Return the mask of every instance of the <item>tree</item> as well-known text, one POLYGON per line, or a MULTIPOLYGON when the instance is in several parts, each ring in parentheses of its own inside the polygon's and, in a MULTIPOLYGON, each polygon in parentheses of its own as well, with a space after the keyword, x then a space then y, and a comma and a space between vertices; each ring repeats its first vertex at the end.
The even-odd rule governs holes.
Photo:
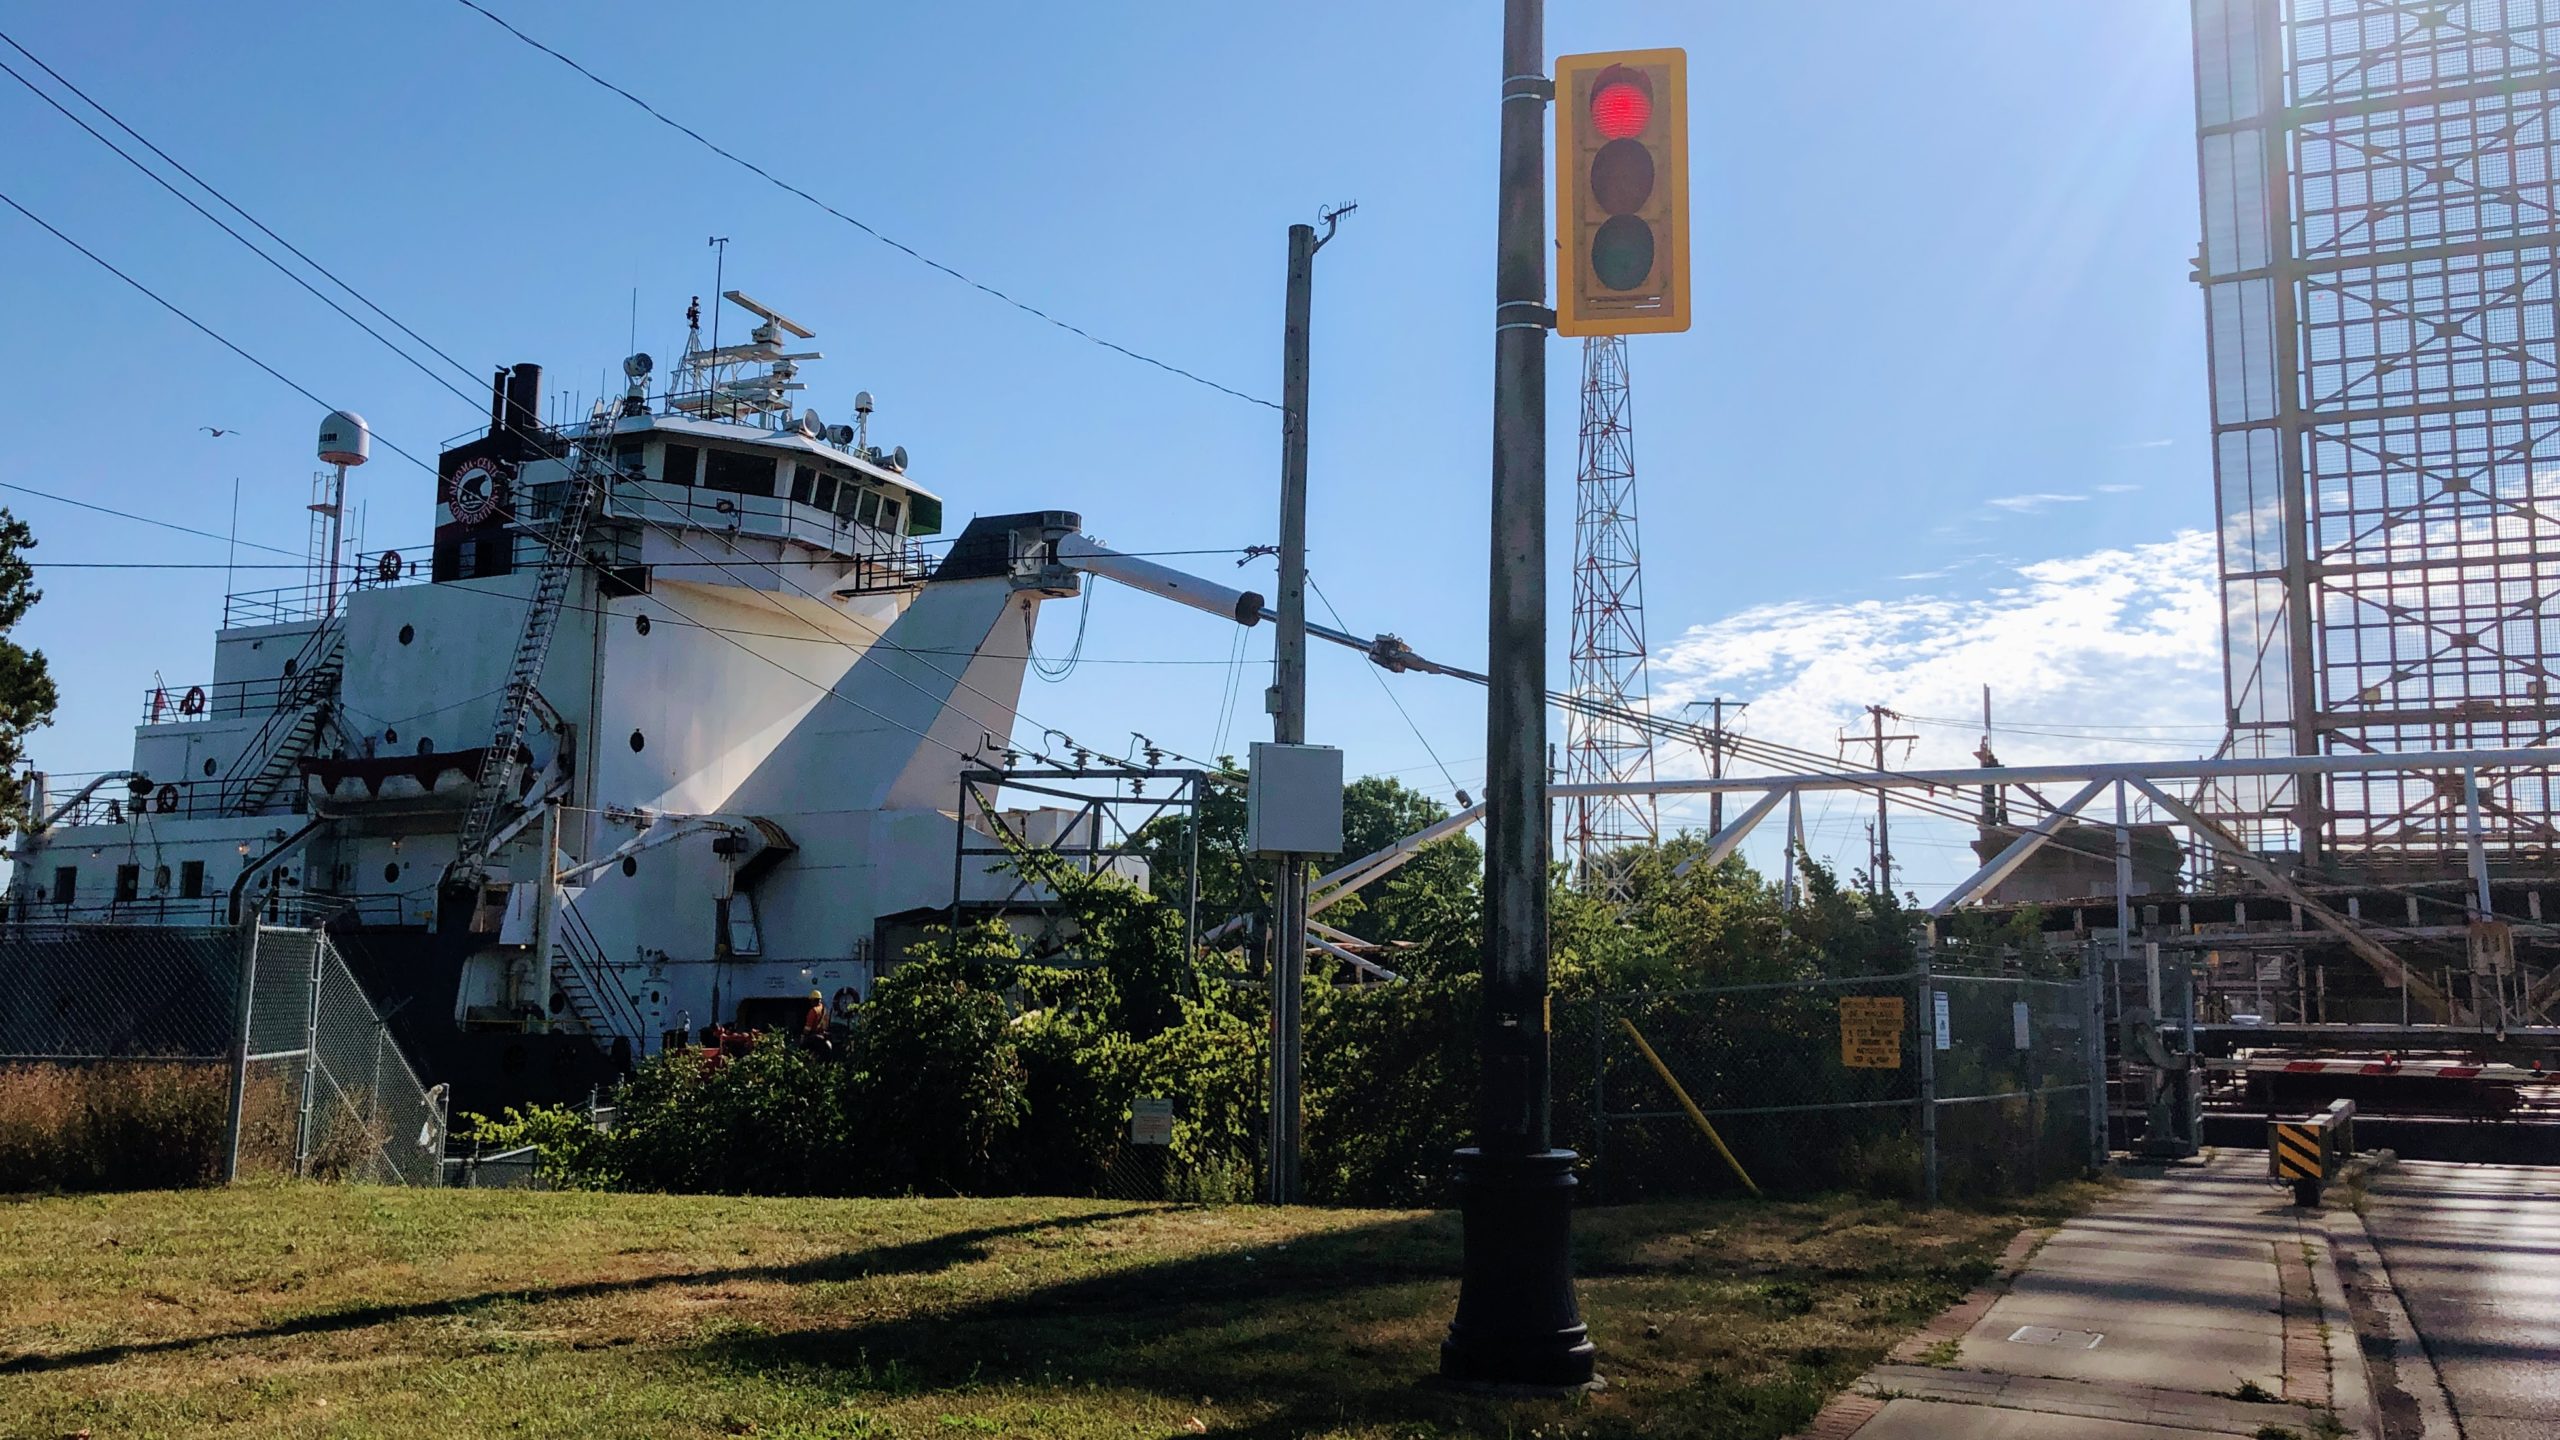
POLYGON ((51 722, 57 705, 57 692, 43 653, 25 647, 8 637, 40 598, 26 553, 37 545, 29 525, 0 506, 0 838, 27 824, 27 795, 22 770, 28 733, 51 722))
MULTIPOLYGON (((1462 833, 1432 843, 1391 875, 1325 910, 1322 920, 1363 939, 1381 943, 1415 942, 1436 959, 1445 951, 1460 957, 1456 968, 1473 969, 1483 855, 1475 840, 1462 833)), ((1261 914, 1269 905, 1270 862, 1245 854, 1246 794, 1240 771, 1205 786, 1199 809, 1200 915, 1205 929, 1237 914, 1261 914)), ((1314 860, 1318 873, 1374 853, 1448 816, 1445 807, 1392 778, 1371 776, 1351 782, 1344 789, 1344 849, 1314 860)), ((1139 833, 1160 898, 1177 899, 1188 847, 1183 818, 1169 817, 1152 822, 1139 833)))

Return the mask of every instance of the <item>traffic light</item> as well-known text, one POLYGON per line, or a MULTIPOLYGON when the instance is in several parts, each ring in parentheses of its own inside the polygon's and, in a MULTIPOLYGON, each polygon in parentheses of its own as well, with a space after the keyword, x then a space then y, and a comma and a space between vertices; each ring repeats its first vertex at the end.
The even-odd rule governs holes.
POLYGON ((1685 76, 1685 52, 1676 48, 1560 56, 1555 66, 1558 230, 1561 253, 1556 330, 1564 336, 1684 332, 1690 325, 1685 76))

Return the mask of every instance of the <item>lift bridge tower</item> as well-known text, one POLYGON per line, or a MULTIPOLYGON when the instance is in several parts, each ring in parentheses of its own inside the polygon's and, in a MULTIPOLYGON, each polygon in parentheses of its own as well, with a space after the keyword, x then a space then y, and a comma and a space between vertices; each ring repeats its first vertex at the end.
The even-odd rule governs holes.
MULTIPOLYGON (((1649 700, 1626 344, 1624 336, 1586 337, 1579 446, 1570 683, 1573 694, 1621 713, 1643 710, 1649 700)), ((1653 796, 1575 798, 1565 812, 1565 843, 1579 884, 1623 900, 1624 877, 1605 857, 1621 845, 1658 840, 1658 816, 1653 796)), ((1655 775, 1650 733, 1625 719, 1576 711, 1568 716, 1566 778, 1573 783, 1651 781, 1655 775)))

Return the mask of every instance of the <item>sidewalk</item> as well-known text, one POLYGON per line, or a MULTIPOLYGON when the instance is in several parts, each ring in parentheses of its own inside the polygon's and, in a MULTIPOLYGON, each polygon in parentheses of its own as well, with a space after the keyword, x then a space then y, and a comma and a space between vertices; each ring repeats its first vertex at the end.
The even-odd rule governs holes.
POLYGON ((1801 1433, 1811 1440, 2145 1440, 2149 1437, 2258 1436, 2272 1426, 2312 1438, 2334 1412, 2350 1434, 2365 1433, 2371 1413, 2339 1283, 2317 1216, 2294 1211, 2287 1194, 2265 1183, 2262 1155, 2238 1153, 2133 1180, 2099 1209, 2011 1252, 2024 1267, 1991 1283, 1900 1347, 1801 1433))

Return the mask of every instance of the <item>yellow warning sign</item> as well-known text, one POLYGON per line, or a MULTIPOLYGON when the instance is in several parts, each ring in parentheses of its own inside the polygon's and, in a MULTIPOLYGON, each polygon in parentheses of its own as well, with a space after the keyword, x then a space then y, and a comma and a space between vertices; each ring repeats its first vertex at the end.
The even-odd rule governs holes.
POLYGON ((1899 1069, 1902 1065, 1901 1049, 1905 1022, 1904 999, 1899 996, 1842 996, 1839 1001, 1842 1061, 1846 1068, 1899 1069))

